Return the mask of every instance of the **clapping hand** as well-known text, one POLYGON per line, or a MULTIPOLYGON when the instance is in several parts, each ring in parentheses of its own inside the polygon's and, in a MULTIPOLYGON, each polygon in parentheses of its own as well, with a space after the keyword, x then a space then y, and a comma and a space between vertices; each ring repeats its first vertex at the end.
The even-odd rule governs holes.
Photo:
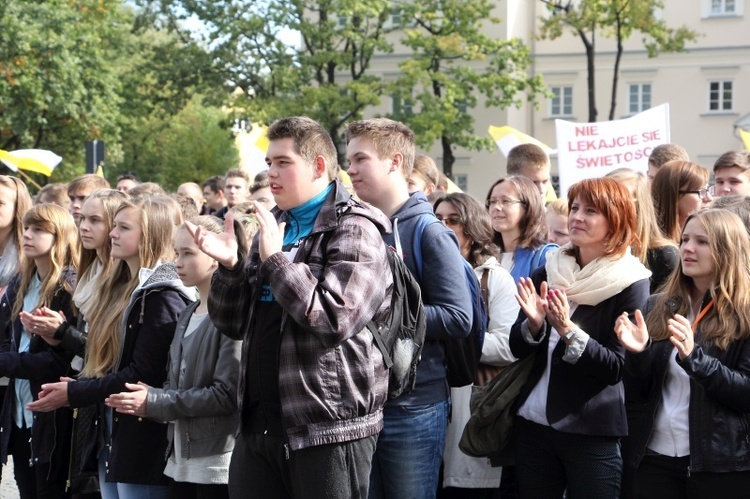
POLYGON ((691 324, 688 319, 681 315, 675 314, 673 318, 668 320, 668 329, 671 334, 669 340, 677 349, 680 360, 683 360, 691 354, 694 348, 694 335, 691 324))
POLYGON ((648 344, 649 334, 642 314, 640 310, 635 310, 635 316, 636 322, 634 325, 630 320, 626 311, 617 318, 614 330, 620 342, 628 352, 635 353, 643 352, 648 344))
POLYGON ((534 337, 537 337, 546 316, 546 306, 548 295, 547 282, 542 282, 540 289, 540 294, 536 292, 533 282, 530 278, 521 278, 518 283, 518 293, 515 297, 526 317, 529 330, 534 337))

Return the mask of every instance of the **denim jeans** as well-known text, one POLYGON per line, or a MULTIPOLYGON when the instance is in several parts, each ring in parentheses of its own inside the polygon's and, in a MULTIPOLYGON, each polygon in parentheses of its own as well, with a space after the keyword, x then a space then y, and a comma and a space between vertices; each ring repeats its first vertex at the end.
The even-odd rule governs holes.
POLYGON ((548 426, 538 424, 517 416, 515 420, 516 464, 516 473, 520 495, 524 499, 546 499, 561 498, 567 488, 567 499, 610 499, 620 497, 621 482, 623 465, 621 456, 619 439, 615 437, 593 436, 560 432, 548 426))
MULTIPOLYGON (((108 446, 101 450, 99 457, 99 479, 100 491, 102 499, 169 499, 169 490, 167 486, 106 482, 107 470, 107 462, 109 458, 109 453, 108 446)), ((107 408, 105 415, 105 441, 111 441, 112 423, 112 409, 107 408)))
POLYGON ((403 499, 431 499, 435 497, 438 486, 438 478, 444 450, 449 408, 449 401, 445 400, 437 403, 413 406, 387 406, 384 410, 384 427, 379 435, 372 466, 369 499, 403 499))

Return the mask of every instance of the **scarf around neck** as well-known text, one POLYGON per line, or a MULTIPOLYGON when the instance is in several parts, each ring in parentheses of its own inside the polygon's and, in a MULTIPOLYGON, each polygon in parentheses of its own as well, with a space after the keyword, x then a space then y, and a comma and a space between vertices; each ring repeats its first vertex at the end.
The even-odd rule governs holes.
POLYGON ((550 289, 561 289, 565 291, 569 300, 580 305, 596 305, 611 297, 616 295, 637 281, 649 278, 652 273, 628 250, 624 256, 612 258, 608 256, 599 257, 581 269, 574 256, 569 255, 564 251, 573 247, 570 243, 557 250, 551 251, 547 255, 546 270, 550 289))

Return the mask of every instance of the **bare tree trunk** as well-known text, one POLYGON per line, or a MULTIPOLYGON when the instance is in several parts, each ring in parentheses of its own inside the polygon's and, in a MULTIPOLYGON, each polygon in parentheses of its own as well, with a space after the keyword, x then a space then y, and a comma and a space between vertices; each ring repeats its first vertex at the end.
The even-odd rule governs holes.
POLYGON ((619 68, 623 52, 622 33, 622 21, 619 10, 616 14, 616 28, 617 50, 613 72, 613 76, 611 94, 610 109, 608 118, 610 121, 614 119, 615 111, 617 103, 617 93, 619 77, 619 68))
POLYGON ((453 175, 452 168, 455 162, 455 157, 452 151, 452 144, 446 135, 441 136, 441 142, 443 150, 443 160, 442 162, 443 172, 449 179, 453 180, 453 175))
POLYGON ((583 30, 577 30, 578 33, 586 49, 587 65, 588 104, 588 122, 596 122, 598 112, 596 108, 595 79, 595 27, 592 25, 591 37, 591 41, 583 30))

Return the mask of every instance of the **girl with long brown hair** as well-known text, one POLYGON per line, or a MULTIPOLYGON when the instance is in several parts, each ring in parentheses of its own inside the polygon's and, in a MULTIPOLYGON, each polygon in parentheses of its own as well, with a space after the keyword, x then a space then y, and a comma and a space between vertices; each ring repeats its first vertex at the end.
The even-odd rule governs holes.
POLYGON ((42 383, 54 381, 73 374, 70 364, 72 356, 50 346, 37 335, 33 323, 29 321, 32 311, 40 307, 50 307, 72 315, 71 299, 78 256, 75 225, 68 212, 57 205, 40 204, 27 211, 23 218, 21 271, 10 284, 0 303, 0 327, 7 338, 0 347, 0 376, 7 376, 11 378, 0 415, 0 454, 4 462, 9 454, 13 455, 15 476, 21 499, 41 497, 64 497, 68 457, 69 432, 72 421, 72 412, 64 407, 52 413, 36 416, 26 407, 40 391, 42 383))
MULTIPOLYGON (((117 260, 103 282, 89 319, 89 333, 86 343, 86 356, 80 379, 74 382, 65 381, 43 385, 40 400, 30 405, 31 410, 44 411, 67 405, 79 407, 101 403, 109 395, 125 390, 125 384, 142 382, 154 386, 161 386, 165 380, 168 352, 179 314, 194 298, 194 290, 185 288, 179 279, 172 262, 175 217, 181 217, 172 199, 157 197, 123 201, 115 213, 113 229, 110 233, 112 244, 111 256, 117 260)), ((153 497, 167 497, 167 481, 162 472, 163 458, 167 442, 165 425, 128 415, 114 416, 108 411, 103 421, 105 448, 99 448, 94 433, 91 447, 99 452, 100 466, 99 473, 101 493, 104 499, 137 497, 141 494, 149 494, 153 497)))
POLYGON ((726 210, 710 209, 689 215, 681 235, 680 262, 660 293, 651 297, 646 307, 646 318, 638 311, 635 325, 623 317, 618 319, 615 331, 627 351, 627 383, 630 432, 624 443, 627 472, 633 476, 637 497, 736 497, 738 492, 750 488, 750 427, 747 422, 750 411, 750 265, 750 241, 743 223, 737 215, 726 210))

